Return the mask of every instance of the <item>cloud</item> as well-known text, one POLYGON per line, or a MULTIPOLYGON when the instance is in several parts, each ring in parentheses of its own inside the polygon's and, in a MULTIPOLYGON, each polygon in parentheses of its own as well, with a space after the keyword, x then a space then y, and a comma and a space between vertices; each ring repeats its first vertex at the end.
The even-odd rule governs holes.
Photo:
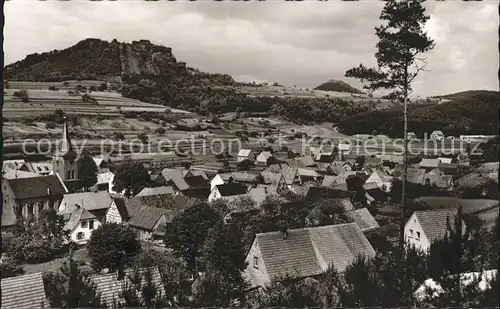
MULTIPOLYGON (((129 42, 133 40, 145 39, 171 47, 177 59, 205 71, 232 74, 236 79, 274 82, 305 87, 313 87, 328 79, 342 79, 359 86, 358 82, 343 77, 346 70, 361 63, 375 65, 374 53, 377 40, 373 28, 381 23, 378 18, 383 3, 375 1, 343 2, 328 1, 282 2, 275 1, 261 2, 175 2, 103 1, 99 2, 81 1, 10 1, 5 3, 4 51, 6 64, 17 61, 32 53, 66 48, 88 37, 129 42)), ((431 17, 426 29, 436 43, 435 49, 426 54, 429 71, 418 77, 413 88, 418 95, 433 95, 473 89, 498 89, 497 70, 498 66, 497 9, 495 3, 446 1, 442 2, 428 2, 426 6, 431 17)))

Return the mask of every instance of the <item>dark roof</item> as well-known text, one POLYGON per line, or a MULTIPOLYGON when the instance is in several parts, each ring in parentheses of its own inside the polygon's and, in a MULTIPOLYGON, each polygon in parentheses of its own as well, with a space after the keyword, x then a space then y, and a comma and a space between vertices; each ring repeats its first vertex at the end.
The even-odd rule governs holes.
POLYGON ((289 230, 287 238, 283 240, 283 236, 281 232, 260 233, 256 235, 256 241, 261 251, 263 260, 271 280, 278 276, 287 274, 296 277, 305 277, 317 275, 325 271, 329 265, 334 265, 337 270, 341 272, 360 255, 371 257, 375 256, 375 251, 356 223, 343 224, 318 227, 289 230))
POLYGON ((447 209, 427 211, 416 211, 414 213, 418 220, 428 240, 431 244, 435 241, 444 237, 447 229, 447 218, 449 217, 450 226, 453 227, 453 221, 458 213, 458 209, 447 209))
POLYGON ((246 186, 240 183, 227 183, 229 184, 216 185, 217 190, 219 191, 220 195, 224 197, 225 196, 239 195, 246 194, 247 190, 246 186))
POLYGON ((124 198, 113 198, 113 200, 116 206, 120 216, 123 220, 128 220, 130 217, 129 213, 128 213, 124 198))
POLYGON ((312 200, 316 200, 328 198, 342 198, 340 199, 348 198, 352 200, 355 196, 355 192, 339 190, 327 187, 311 186, 308 191, 306 195, 306 199, 312 200))
MULTIPOLYGON (((124 289, 126 282, 131 283, 135 278, 136 274, 142 277, 141 284, 145 284, 146 282, 144 276, 148 268, 141 268, 136 271, 133 269, 129 269, 125 270, 125 276, 123 279, 119 280, 116 273, 100 274, 92 276, 91 279, 96 285, 97 291, 100 295, 102 300, 105 301, 108 307, 113 307, 114 302, 123 302, 121 295, 124 289)), ((151 274, 152 282, 157 288, 161 295, 165 295, 165 292, 162 279, 158 267, 149 267, 149 269, 151 274)))
POLYGON ((152 187, 146 187, 140 192, 135 196, 149 196, 154 195, 173 194, 171 195, 175 194, 173 187, 169 186, 159 186, 161 187, 156 187, 150 188, 152 187))
POLYGON ((31 274, 7 278, 1 280, 1 308, 17 309, 46 308, 50 308, 46 297, 42 275, 42 273, 31 274))
POLYGON ((56 175, 48 175, 50 176, 33 177, 29 178, 15 179, 8 179, 9 184, 13 192, 16 199, 23 199, 62 195, 67 193, 63 185, 59 179, 56 175))
POLYGON ((167 221, 170 221, 173 217, 175 213, 173 210, 147 206, 147 205, 142 202, 141 197, 135 197, 133 198, 125 199, 126 208, 128 213, 131 218, 128 222, 130 226, 150 231, 155 225, 161 217, 162 215, 166 216, 167 221))
POLYGON ((183 195, 176 195, 174 198, 175 203, 178 210, 183 210, 187 208, 191 207, 195 205, 203 203, 203 200, 202 200, 198 198, 185 196, 183 195))
POLYGON ((189 176, 184 179, 187 184, 190 188, 197 188, 204 187, 208 187, 209 185, 208 181, 202 176, 200 175, 197 175, 193 176, 189 176))

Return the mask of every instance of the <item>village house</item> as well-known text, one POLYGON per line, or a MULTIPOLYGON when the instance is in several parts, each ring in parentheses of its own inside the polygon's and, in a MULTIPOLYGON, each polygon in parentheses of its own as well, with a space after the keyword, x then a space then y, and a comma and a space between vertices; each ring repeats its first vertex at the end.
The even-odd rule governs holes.
POLYGON ((435 159, 423 158, 419 164, 419 168, 425 169, 426 171, 427 172, 433 169, 438 168, 440 161, 439 159, 435 159))
POLYGON ((436 130, 431 133, 430 138, 433 140, 440 141, 445 139, 445 136, 443 132, 439 130, 436 130))
POLYGON ((4 160, 2 163, 2 171, 5 171, 6 168, 18 170, 19 169, 24 165, 25 161, 24 159, 15 159, 13 160, 4 160))
MULTIPOLYGON (((404 232, 405 240, 407 246, 413 246, 426 252, 430 249, 431 244, 440 239, 444 238, 447 228, 447 222, 449 221, 451 226, 453 226, 454 219, 457 214, 457 208, 451 209, 432 210, 424 211, 415 211, 405 224, 404 232)), ((463 228, 465 233, 465 222, 463 222, 463 228)))
POLYGON ((208 198, 208 201, 211 202, 220 199, 229 201, 232 197, 246 194, 248 191, 247 187, 240 183, 233 182, 217 185, 215 185, 208 198))
POLYGON ((204 172, 200 171, 174 169, 166 168, 162 170, 162 174, 166 182, 166 186, 171 186, 174 190, 176 194, 182 194, 188 196, 195 197, 204 198, 208 197, 209 193, 210 184, 207 176, 204 172))
MULTIPOLYGON (((99 173, 97 175, 97 183, 90 189, 93 190, 104 191, 108 191, 109 193, 110 185, 110 181, 113 179, 114 175, 112 172, 108 171, 107 172, 99 173)), ((111 181, 111 185, 112 187, 112 183, 111 181)))
POLYGON ((447 189, 451 189, 453 186, 453 177, 450 175, 445 175, 440 169, 436 168, 429 172, 424 175, 424 184, 427 185, 435 186, 439 188, 447 189))
POLYGON ((210 182, 210 190, 212 191, 215 186, 224 184, 234 182, 242 183, 248 186, 256 185, 261 177, 257 174, 245 172, 231 172, 229 173, 220 173, 215 176, 210 182))
POLYGON ((62 215, 65 221, 64 231, 65 230, 69 232, 71 241, 78 244, 84 244, 88 242, 94 230, 98 228, 105 220, 105 215, 112 202, 111 196, 106 191, 97 191, 95 192, 89 192, 65 194, 58 208, 58 215, 62 215))
POLYGON ((161 186, 159 187, 146 187, 137 194, 136 196, 146 196, 161 195, 166 194, 175 195, 175 192, 172 186, 161 186))
POLYGON ((64 195, 68 192, 66 187, 57 175, 24 178, 6 179, 2 180, 3 205, 2 220, 2 227, 4 228, 12 226, 16 224, 18 218, 31 219, 29 218, 37 219, 40 213, 44 209, 52 209, 56 210, 64 195))
POLYGON ((257 163, 266 164, 267 164, 268 160, 273 157, 273 154, 271 152, 267 151, 263 151, 257 156, 256 161, 257 163))
POLYGON ((379 203, 381 203, 387 201, 388 197, 388 192, 381 187, 380 185, 375 182, 365 182, 367 183, 363 184, 363 188, 365 192, 366 203, 369 205, 373 205, 379 203))
POLYGON ((46 176, 51 174, 53 170, 53 166, 51 162, 26 162, 18 169, 21 171, 30 172, 35 173, 40 176, 46 176))
POLYGON ((42 273, 38 271, 38 273, 29 274, 1 279, 1 308, 18 309, 46 309, 51 307, 46 296, 42 273))
POLYGON ((408 132, 407 135, 407 139, 410 140, 417 139, 417 135, 413 132, 408 132))
POLYGON ((240 162, 246 160, 252 160, 253 158, 251 157, 252 151, 251 149, 242 149, 238 152, 237 157, 237 162, 240 162))
POLYGON ((376 183, 384 192, 389 193, 392 185, 393 177, 389 175, 385 172, 379 169, 375 169, 367 179, 365 183, 376 183))
POLYGON ((3 170, 2 175, 2 179, 8 179, 27 178, 38 177, 40 176, 36 173, 25 171, 24 171, 17 169, 12 169, 8 167, 7 167, 3 170))
POLYGON ((105 216, 106 222, 121 223, 127 224, 129 226, 136 232, 137 239, 143 241, 153 241, 162 238, 166 224, 172 221, 173 217, 179 213, 175 209, 175 203, 172 209, 160 208, 149 206, 147 202, 144 198, 149 198, 149 196, 144 197, 122 198, 114 198, 105 216))
POLYGON ((258 233, 255 238, 246 258, 247 266, 244 272, 244 277, 249 283, 252 288, 264 287, 273 280, 282 276, 289 276, 295 278, 315 277, 322 274, 332 265, 341 272, 360 255, 370 258, 375 257, 375 251, 356 223, 347 223, 336 225, 296 229, 279 232, 258 233))

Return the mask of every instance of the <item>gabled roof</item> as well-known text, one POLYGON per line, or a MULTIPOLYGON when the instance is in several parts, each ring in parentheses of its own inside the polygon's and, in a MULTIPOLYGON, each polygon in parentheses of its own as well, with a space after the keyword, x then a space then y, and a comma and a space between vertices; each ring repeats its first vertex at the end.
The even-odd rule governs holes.
POLYGON ((17 159, 13 160, 4 160, 2 163, 2 170, 3 172, 6 168, 17 169, 21 168, 25 161, 24 159, 17 159))
POLYGON ((298 168, 298 172, 299 176, 304 177, 320 177, 321 175, 315 171, 310 169, 300 168, 298 168))
POLYGON ((240 151, 239 151, 237 156, 240 157, 247 157, 251 154, 252 150, 250 149, 240 149, 240 151))
POLYGON ((178 210, 183 210, 185 209, 201 203, 203 203, 203 201, 201 199, 193 197, 190 197, 182 195, 176 195, 174 198, 175 203, 178 210))
POLYGON ((97 191, 93 192, 87 192, 77 193, 65 194, 62 201, 66 203, 66 208, 62 213, 67 213, 66 209, 68 209, 76 205, 78 205, 88 210, 108 209, 112 202, 112 199, 109 193, 105 191, 97 191))
POLYGON ((25 171, 20 170, 16 169, 11 169, 10 167, 6 167, 3 171, 3 179, 10 179, 23 178, 38 177, 40 176, 36 173, 25 171))
POLYGON ((113 200, 121 218, 123 219, 121 220, 127 221, 130 217, 129 213, 128 212, 127 207, 123 198, 113 198, 113 200))
POLYGON ((142 190, 135 196, 147 196, 158 195, 169 194, 174 195, 175 193, 173 188, 171 187, 173 186, 162 186, 158 187, 153 187, 155 188, 146 187, 142 190))
POLYGON ((453 221, 458 213, 458 209, 454 208, 454 209, 431 210, 427 211, 415 211, 414 214, 417 218, 421 226, 424 233, 431 244, 435 241, 444 237, 447 230, 447 220, 448 216, 450 221, 449 220, 451 226, 453 227, 453 221))
POLYGON ((258 161, 268 162, 267 161, 268 159, 274 155, 271 152, 267 151, 263 151, 258 155, 257 160, 258 161))
MULTIPOLYGON (((124 302, 123 298, 120 297, 125 287, 125 282, 131 283, 136 277, 136 273, 142 279, 141 284, 147 283, 144 277, 148 268, 141 268, 136 271, 133 269, 129 269, 125 270, 125 277, 119 281, 116 273, 100 274, 91 276, 92 283, 96 283, 97 293, 100 293, 101 299, 106 302, 107 307, 112 307, 115 302, 124 302)), ((165 292, 163 282, 158 267, 149 267, 149 269, 151 276, 152 282, 157 288, 161 295, 165 296, 165 292)))
POLYGON ((453 162, 453 158, 441 157, 438 158, 438 159, 440 162, 441 163, 451 164, 453 162))
POLYGON ((337 176, 325 175, 321 186, 326 187, 331 187, 335 185, 336 184, 336 180, 337 176))
POLYGON ((192 175, 194 176, 185 177, 184 179, 187 184, 189 187, 189 189, 209 187, 209 183, 207 179, 206 179, 201 175, 192 175))
POLYGON ((218 174, 221 178, 224 181, 228 181, 231 177, 234 181, 241 182, 248 182, 252 183, 257 181, 257 175, 253 173, 241 172, 231 172, 229 173, 222 173, 218 174))
POLYGON ((281 172, 286 183, 286 184, 290 185, 294 183, 295 182, 298 175, 298 169, 296 168, 288 167, 284 167, 281 172))
MULTIPOLYGON (((425 170, 426 169, 407 168, 407 181, 411 183, 420 184, 424 184, 425 170)), ((403 167, 398 165, 394 170, 393 174, 395 177, 402 178, 403 167)))
POLYGON ((43 280, 42 273, 34 273, 25 275, 1 279, 1 302, 2 308, 15 309, 50 308, 49 302, 46 297, 43 280))
POLYGON ((66 222, 64 226, 64 230, 71 231, 73 231, 76 226, 78 226, 79 222, 83 220, 92 219, 96 219, 96 216, 87 210, 81 207, 77 207, 71 214, 70 219, 66 222))
POLYGON ((288 275, 295 277, 307 277, 316 275, 324 272, 331 265, 341 272, 360 255, 364 255, 367 257, 373 257, 376 253, 356 223, 343 224, 318 227, 288 230, 288 237, 284 240, 281 232, 260 233, 256 235, 256 241, 262 253, 262 258, 267 270, 267 272, 271 280, 279 276, 288 275))
POLYGON ((50 162, 26 162, 25 164, 30 166, 30 168, 33 172, 38 173, 48 173, 53 170, 53 164, 50 162))
POLYGON ((186 182, 183 176, 183 171, 175 169, 172 169, 166 168, 162 170, 162 174, 166 181, 172 181, 179 190, 184 190, 189 188, 189 186, 186 182))
POLYGON ((357 224, 362 231, 365 232, 373 230, 379 228, 379 225, 368 210, 367 208, 359 208, 361 209, 357 209, 350 211, 346 212, 346 216, 348 217, 357 224))
POLYGON ((165 214, 167 221, 171 221, 176 213, 173 209, 165 209, 153 207, 148 206, 143 203, 140 197, 136 198, 124 199, 125 204, 129 215, 131 217, 127 224, 133 227, 151 231, 160 218, 165 214))
POLYGON ((102 163, 103 163, 104 159, 103 157, 93 157, 93 159, 97 167, 99 168, 102 163))
POLYGON ((444 135, 444 133, 440 130, 436 130, 432 132, 431 135, 435 134, 444 135))
POLYGON ((423 158, 419 164, 420 167, 431 168, 437 168, 440 161, 438 160, 440 159, 433 159, 423 158))
POLYGON ((66 194, 66 190, 63 185, 59 179, 56 175, 47 175, 49 176, 32 177, 28 178, 16 179, 7 179, 16 199, 21 199, 36 198, 50 196, 56 196, 66 194))
POLYGON ((222 197, 223 197, 246 194, 247 190, 246 186, 240 183, 229 183, 227 184, 216 185, 214 189, 214 190, 217 189, 222 197))

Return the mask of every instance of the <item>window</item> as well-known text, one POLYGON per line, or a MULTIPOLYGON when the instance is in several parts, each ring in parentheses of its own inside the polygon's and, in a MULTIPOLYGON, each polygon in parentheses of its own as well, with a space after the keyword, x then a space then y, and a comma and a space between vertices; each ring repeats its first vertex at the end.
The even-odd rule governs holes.
POLYGON ((87 228, 87 223, 89 222, 85 221, 82 221, 81 224, 82 229, 83 228, 87 228))
POLYGON ((89 220, 89 229, 92 230, 94 229, 94 221, 93 220, 89 220))
POLYGON ((258 269, 258 264, 259 260, 257 256, 256 258, 254 255, 253 267, 257 269, 258 269))
POLYGON ((40 167, 37 167, 37 169, 40 173, 42 171, 40 167))
POLYGON ((76 236, 77 240, 81 240, 84 239, 84 233, 82 232, 78 232, 76 236))
POLYGON ((420 239, 420 232, 417 231, 416 234, 417 232, 417 239, 420 239))

